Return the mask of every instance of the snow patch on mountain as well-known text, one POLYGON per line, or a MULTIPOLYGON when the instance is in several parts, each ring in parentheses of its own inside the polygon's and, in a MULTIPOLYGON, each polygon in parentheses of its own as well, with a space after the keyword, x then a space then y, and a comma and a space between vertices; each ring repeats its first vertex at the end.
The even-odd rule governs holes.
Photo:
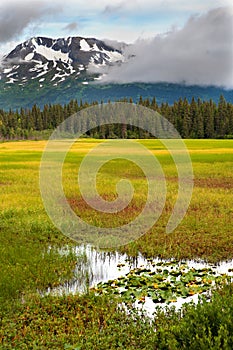
POLYGON ((7 68, 3 70, 3 73, 6 74, 12 71, 13 68, 7 68))
POLYGON ((32 41, 32 42, 35 47, 35 52, 45 57, 47 60, 52 61, 58 61, 60 60, 64 62, 70 62, 69 55, 69 53, 64 53, 60 51, 62 50, 57 51, 49 47, 42 45, 38 45, 34 38, 32 41))
POLYGON ((82 39, 80 42, 80 50, 85 51, 91 51, 91 47, 90 46, 85 39, 82 39))
POLYGON ((27 54, 29 55, 26 55, 24 59, 26 60, 24 61, 28 61, 32 60, 33 56, 34 58, 34 52, 31 53, 27 54))

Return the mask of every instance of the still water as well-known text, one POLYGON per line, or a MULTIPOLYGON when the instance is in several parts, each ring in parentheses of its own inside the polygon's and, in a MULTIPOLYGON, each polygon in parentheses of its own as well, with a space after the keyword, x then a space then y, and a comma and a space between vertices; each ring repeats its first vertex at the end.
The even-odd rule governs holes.
MULTIPOLYGON (((78 246, 74 248, 74 250, 77 256, 77 263, 75 271, 75 277, 68 282, 56 288, 47 290, 47 293, 58 294, 68 294, 85 293, 89 288, 94 287, 100 282, 105 282, 116 279, 129 273, 131 269, 140 268, 147 268, 153 271, 155 264, 162 262, 168 262, 168 260, 162 260, 158 258, 148 260, 140 254, 135 258, 129 257, 128 255, 115 252, 98 251, 90 246, 78 246)), ((193 268, 197 269, 210 268, 217 275, 225 274, 233 277, 233 260, 229 261, 224 261, 217 264, 209 264, 203 261, 197 260, 185 260, 176 263, 178 264, 186 264, 190 269, 193 268)), ((164 303, 162 303, 155 305, 149 297, 146 297, 144 304, 135 302, 135 307, 142 308, 150 317, 155 310, 156 306, 168 306, 164 303)), ((178 309, 185 303, 193 301, 194 302, 198 302, 198 294, 186 298, 178 297, 176 302, 170 304, 178 309)), ((65 254, 67 250, 64 248, 61 252, 61 254, 65 254)))

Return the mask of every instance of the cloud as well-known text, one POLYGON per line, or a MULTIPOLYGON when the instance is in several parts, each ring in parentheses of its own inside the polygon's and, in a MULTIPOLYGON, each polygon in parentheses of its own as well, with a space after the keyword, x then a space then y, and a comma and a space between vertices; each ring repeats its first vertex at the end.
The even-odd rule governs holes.
POLYGON ((48 15, 56 13, 59 9, 55 6, 49 6, 45 3, 41 1, 36 1, 30 2, 11 2, 0 5, 0 43, 6 43, 11 40, 16 38, 23 33, 24 29, 31 25, 35 23, 40 19, 48 15))
POLYGON ((125 42, 115 40, 107 39, 102 39, 105 43, 107 45, 116 49, 120 51, 124 51, 127 45, 125 42))
POLYGON ((72 32, 77 31, 77 30, 79 27, 78 23, 77 22, 73 22, 68 24, 64 27, 63 26, 63 30, 68 32, 72 32))
POLYGON ((109 16, 113 14, 115 15, 116 13, 120 12, 124 9, 125 5, 122 1, 121 3, 120 3, 116 5, 106 5, 103 11, 102 12, 103 15, 109 16))
POLYGON ((206 85, 215 85, 220 86, 233 87, 233 71, 232 67, 233 51, 233 44, 232 40, 233 30, 232 26, 233 20, 233 14, 231 8, 224 7, 211 10, 205 14, 198 16, 192 16, 187 22, 182 29, 174 29, 168 33, 160 35, 148 40, 140 39, 130 46, 126 46, 125 51, 126 57, 131 55, 135 56, 119 67, 110 67, 107 75, 103 78, 103 82, 117 82, 121 83, 132 82, 167 82, 206 85))

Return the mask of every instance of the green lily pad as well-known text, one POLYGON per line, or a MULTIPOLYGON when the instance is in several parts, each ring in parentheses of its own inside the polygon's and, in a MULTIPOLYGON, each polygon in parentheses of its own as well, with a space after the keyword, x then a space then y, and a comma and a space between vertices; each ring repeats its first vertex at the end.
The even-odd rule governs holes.
POLYGON ((186 298, 191 295, 203 293, 211 288, 215 285, 220 285, 228 282, 230 277, 225 274, 216 276, 216 272, 209 268, 199 269, 189 268, 187 264, 183 262, 179 263, 178 261, 160 262, 154 263, 150 260, 151 269, 144 267, 133 269, 126 275, 104 283, 99 283, 95 289, 96 292, 100 294, 106 293, 115 295, 119 293, 125 302, 134 301, 138 300, 139 303, 144 303, 146 296, 150 297, 155 303, 164 302, 168 303, 175 302, 178 297, 186 298))

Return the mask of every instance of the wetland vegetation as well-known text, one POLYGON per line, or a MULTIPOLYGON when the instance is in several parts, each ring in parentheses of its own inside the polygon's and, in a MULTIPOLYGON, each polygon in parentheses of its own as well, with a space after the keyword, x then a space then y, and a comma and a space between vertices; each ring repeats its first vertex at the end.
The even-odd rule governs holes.
MULTIPOLYGON (((119 308, 122 298, 121 294, 101 293, 91 290, 85 295, 41 295, 48 288, 53 288, 76 278, 78 273, 75 267, 85 256, 77 257, 73 249, 75 243, 64 236, 55 228, 45 212, 39 191, 39 169, 41 156, 47 141, 24 141, 0 143, 0 291, 0 348, 5 349, 199 349, 231 349, 233 345, 233 324, 232 320, 233 306, 232 286, 226 277, 220 277, 217 289, 208 301, 204 298, 196 305, 189 304, 177 312, 171 308, 167 309, 158 309, 153 319, 147 318, 132 307, 128 297, 128 310, 119 308), (66 254, 61 254, 61 249, 66 246, 66 254), (225 278, 229 282, 223 284, 225 278)), ((168 259, 174 258, 179 261, 186 259, 200 259, 213 263, 233 258, 233 238, 232 234, 233 214, 233 140, 184 140, 190 153, 195 177, 193 196, 185 218, 172 234, 165 234, 166 224, 176 200, 177 186, 176 168, 169 154, 158 140, 136 140, 142 143, 155 154, 163 168, 167 183, 167 200, 162 215, 154 227, 138 240, 120 248, 121 252, 136 257, 139 252, 149 259, 157 257, 168 259)), ((90 223, 105 226, 122 224, 139 214, 146 199, 146 181, 141 170, 126 160, 111 161, 101 168, 97 180, 98 191, 105 198, 110 200, 116 197, 115 183, 124 176, 131 180, 135 188, 135 194, 131 203, 120 215, 101 213, 89 208, 82 199, 77 184, 77 168, 86 153, 101 141, 92 139, 83 139, 76 142, 66 158, 64 166, 64 191, 71 206, 75 212, 90 223)), ((193 278, 204 271, 192 271, 182 276, 181 284, 175 286, 181 294, 192 293, 197 288, 206 288, 214 279, 209 270, 207 278, 200 276, 200 284, 193 278)), ((149 281, 154 289, 150 291, 157 300, 176 297, 173 289, 176 279, 168 285, 163 271, 156 275, 157 280, 149 281)), ((131 279, 136 283, 148 282, 153 276, 149 271, 145 271, 142 279, 142 271, 135 270, 131 279)), ((135 298, 144 299, 145 288, 141 285, 135 298)), ((175 264, 173 274, 181 274, 175 264)), ((109 283, 102 288, 109 289, 109 283)))

